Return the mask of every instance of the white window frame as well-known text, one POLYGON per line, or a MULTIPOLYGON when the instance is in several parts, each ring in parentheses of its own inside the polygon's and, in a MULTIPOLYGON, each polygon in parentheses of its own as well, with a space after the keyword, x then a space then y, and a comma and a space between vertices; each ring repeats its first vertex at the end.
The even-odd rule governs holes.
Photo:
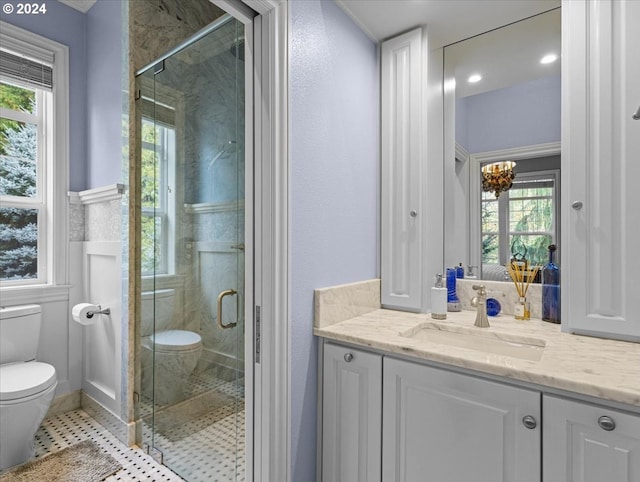
MULTIPOLYGON (((9 52, 31 58, 43 63, 51 64, 53 68, 53 85, 50 105, 43 113, 44 117, 43 142, 38 141, 38 168, 37 188, 40 199, 38 222, 39 237, 38 242, 38 279, 4 281, 0 283, 3 292, 45 285, 56 286, 68 284, 69 275, 68 256, 68 203, 67 199, 69 164, 69 76, 68 47, 10 24, 0 21, 0 45, 9 52)), ((10 205, 17 205, 20 198, 7 197, 10 205)), ((16 84, 15 80, 7 79, 11 83, 16 84)), ((26 207, 21 200, 21 207, 26 207)))
POLYGON ((38 231, 37 244, 37 277, 16 280, 2 281, 2 286, 16 286, 47 283, 47 243, 46 204, 48 187, 46 181, 46 165, 45 160, 50 156, 49 152, 50 140, 45 125, 50 125, 50 116, 52 108, 52 95, 44 90, 35 87, 25 82, 21 82, 10 78, 6 78, 0 74, 0 81, 22 88, 34 91, 36 103, 36 113, 22 112, 0 108, 0 117, 26 124, 36 125, 36 192, 34 197, 4 195, 0 195, 1 208, 12 208, 36 210, 38 231))

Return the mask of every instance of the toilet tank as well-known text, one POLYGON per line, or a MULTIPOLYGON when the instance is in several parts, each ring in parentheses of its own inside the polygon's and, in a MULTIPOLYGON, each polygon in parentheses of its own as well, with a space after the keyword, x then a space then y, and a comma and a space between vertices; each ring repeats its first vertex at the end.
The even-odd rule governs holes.
POLYGON ((4 307, 0 307, 0 364, 22 361, 30 361, 36 358, 39 341, 39 337, 41 324, 41 306, 35 304, 27 305, 4 307))
POLYGON ((163 290, 147 291, 142 292, 141 307, 141 330, 142 336, 148 336, 154 333, 154 317, 155 319, 155 330, 156 332, 168 329, 173 319, 175 293, 175 289, 161 289, 163 290))

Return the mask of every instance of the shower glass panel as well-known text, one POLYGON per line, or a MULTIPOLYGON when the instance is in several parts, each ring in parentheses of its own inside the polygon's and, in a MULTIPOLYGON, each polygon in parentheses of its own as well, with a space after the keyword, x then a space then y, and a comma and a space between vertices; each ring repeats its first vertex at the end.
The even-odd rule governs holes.
POLYGON ((140 444, 187 481, 244 480, 244 242, 245 132, 244 25, 229 16, 219 18, 209 31, 137 76, 138 99, 136 103, 140 171, 142 293, 139 354, 140 366, 140 401, 136 405, 140 444))

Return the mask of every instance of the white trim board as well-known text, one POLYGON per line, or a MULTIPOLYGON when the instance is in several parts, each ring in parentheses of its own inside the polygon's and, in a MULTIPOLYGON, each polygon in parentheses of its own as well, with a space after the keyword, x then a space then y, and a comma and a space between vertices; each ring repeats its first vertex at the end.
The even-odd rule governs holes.
POLYGON ((123 184, 115 184, 77 192, 69 192, 68 194, 70 203, 75 204, 80 204, 84 205, 100 203, 115 200, 121 199, 125 189, 123 184))

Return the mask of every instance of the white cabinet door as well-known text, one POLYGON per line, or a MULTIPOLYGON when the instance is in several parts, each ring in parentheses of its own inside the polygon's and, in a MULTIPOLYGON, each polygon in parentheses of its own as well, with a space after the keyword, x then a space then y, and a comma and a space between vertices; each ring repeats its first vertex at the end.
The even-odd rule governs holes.
POLYGON ((637 295, 640 291, 640 257, 636 251, 640 234, 640 188, 640 120, 634 120, 633 115, 640 106, 640 64, 638 53, 640 42, 640 2, 636 0, 564 0, 562 4, 562 99, 562 234, 561 249, 563 330, 609 337, 640 340, 640 319, 637 315, 637 295))
POLYGON ((381 244, 382 258, 381 262, 382 304, 387 307, 420 310, 423 302, 422 269, 423 231, 427 213, 422 210, 423 186, 423 120, 422 86, 423 76, 422 29, 418 28, 382 43, 381 54, 381 160, 382 164, 381 207, 381 244))
POLYGON ((418 481, 451 482, 540 482, 540 393, 408 362, 385 358, 383 380, 383 482, 414 482, 418 481))
POLYGON ((327 343, 324 345, 323 388, 322 482, 373 482, 380 481, 381 465, 380 457, 381 443, 382 356, 327 343))
POLYGON ((580 402, 544 395, 543 400, 544 421, 543 426, 543 482, 640 482, 640 416, 621 412, 580 402))

